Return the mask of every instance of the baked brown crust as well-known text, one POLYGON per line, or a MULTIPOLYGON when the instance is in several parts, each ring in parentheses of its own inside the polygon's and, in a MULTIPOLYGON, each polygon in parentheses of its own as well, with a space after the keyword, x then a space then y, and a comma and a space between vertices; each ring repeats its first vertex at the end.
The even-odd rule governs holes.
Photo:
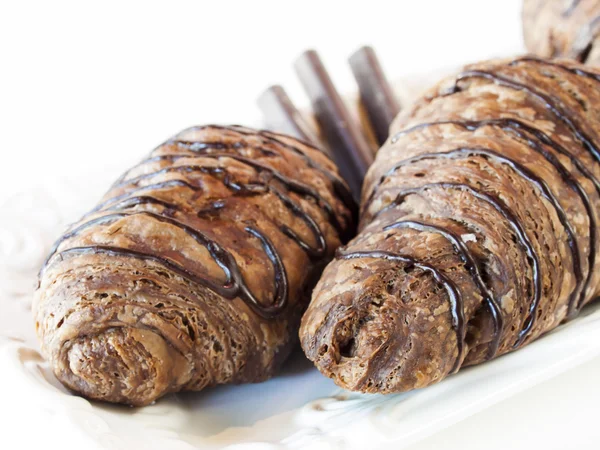
POLYGON ((215 384, 255 382, 269 378, 287 356, 296 337, 298 323, 320 271, 352 229, 352 206, 347 188, 330 159, 313 147, 286 136, 239 127, 204 126, 187 129, 154 150, 139 164, 125 173, 112 187, 96 207, 68 229, 56 245, 41 272, 34 308, 36 330, 44 353, 59 380, 69 388, 89 398, 138 405, 148 404, 166 393, 185 390, 199 390, 215 384))
POLYGON ((600 65, 600 1, 596 0, 524 0, 522 14, 524 39, 528 50, 541 57, 562 57, 569 58, 592 65, 600 65))
POLYGON ((598 229, 600 205, 600 72, 566 60, 548 61, 529 57, 510 61, 489 61, 467 67, 461 74, 442 81, 392 123, 390 136, 367 174, 362 195, 360 232, 325 269, 299 330, 303 350, 321 372, 346 389, 382 393, 405 391, 431 385, 464 366, 474 365, 524 346, 579 312, 580 308, 599 293, 600 274, 594 269, 599 248, 598 229))

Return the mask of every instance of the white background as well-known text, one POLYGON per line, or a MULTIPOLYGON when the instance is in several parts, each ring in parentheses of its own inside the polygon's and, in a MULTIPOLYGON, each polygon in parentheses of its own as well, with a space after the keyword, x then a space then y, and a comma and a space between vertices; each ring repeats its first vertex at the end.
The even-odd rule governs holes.
MULTIPOLYGON (((42 185, 73 171, 83 171, 93 178, 108 161, 122 161, 123 168, 175 132, 190 125, 210 122, 255 124, 261 119, 254 101, 269 84, 282 83, 300 107, 307 103, 292 70, 293 61, 306 48, 318 49, 341 92, 355 89, 346 61, 347 56, 360 45, 373 44, 390 78, 422 73, 496 55, 522 51, 518 0, 492 0, 300 1, 213 1, 207 2, 166 1, 162 2, 99 2, 29 1, 0 3, 0 135, 2 162, 0 166, 0 200, 29 184, 42 185)), ((418 449, 599 448, 596 420, 600 395, 600 361, 594 361, 491 408, 414 447, 418 449)), ((15 392, 13 397, 0 399, 0 448, 27 448, 39 444, 49 448, 90 448, 82 436, 60 421, 39 423, 37 412, 27 408, 27 392, 15 392), (4 447, 5 439, 19 439, 4 447)), ((11 211, 0 210, 2 217, 11 211)))

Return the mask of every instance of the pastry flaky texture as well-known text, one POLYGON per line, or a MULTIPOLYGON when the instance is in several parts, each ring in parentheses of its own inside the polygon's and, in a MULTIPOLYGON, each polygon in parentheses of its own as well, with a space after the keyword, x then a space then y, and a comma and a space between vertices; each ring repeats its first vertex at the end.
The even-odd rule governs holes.
POLYGON ((321 372, 346 389, 382 393, 405 391, 433 384, 463 367, 476 364, 522 347, 572 317, 599 292, 600 272, 597 267, 600 196, 600 72, 566 60, 548 61, 529 57, 508 61, 490 61, 466 67, 463 72, 439 83, 392 123, 390 135, 369 171, 362 191, 360 234, 339 252, 325 270, 302 321, 300 335, 302 347, 321 372))
POLYGON ((59 380, 71 390, 93 399, 143 406, 170 392, 201 389, 215 384, 255 382, 270 378, 286 357, 297 338, 298 324, 320 272, 352 230, 352 200, 332 161, 317 149, 287 136, 239 127, 204 126, 187 129, 151 152, 149 156, 124 174, 90 212, 70 227, 56 244, 41 271, 34 307, 35 325, 42 349, 59 380))
POLYGON ((529 51, 541 57, 562 57, 569 58, 592 65, 600 65, 600 0, 524 0, 522 15, 524 40, 529 51))

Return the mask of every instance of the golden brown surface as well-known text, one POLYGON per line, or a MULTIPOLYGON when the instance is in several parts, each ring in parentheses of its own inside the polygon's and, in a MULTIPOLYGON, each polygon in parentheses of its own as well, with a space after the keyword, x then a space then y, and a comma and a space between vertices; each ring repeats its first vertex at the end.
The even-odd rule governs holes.
POLYGON ((34 305, 35 325, 44 353, 59 380, 74 391, 94 399, 138 405, 148 404, 168 392, 199 390, 215 384, 253 382, 268 379, 283 362, 296 338, 298 323, 308 301, 308 295, 322 269, 351 228, 351 213, 339 195, 346 190, 333 163, 319 150, 285 136, 238 127, 191 127, 155 149, 148 157, 117 180, 96 208, 68 229, 42 271, 34 305))
POLYGON ((393 122, 389 139, 380 150, 363 186, 360 232, 326 268, 301 323, 300 336, 303 349, 320 371, 341 386, 350 390, 385 393, 404 391, 436 383, 460 367, 479 363, 527 344, 571 317, 599 293, 600 273, 594 267, 599 248, 597 235, 600 206, 600 72, 566 60, 550 61, 525 58, 513 61, 491 61, 469 66, 459 75, 443 80, 393 122))
POLYGON ((600 0, 524 0, 523 7, 523 30, 525 42, 528 50, 537 55, 544 57, 562 57, 571 58, 592 65, 600 65, 600 0))

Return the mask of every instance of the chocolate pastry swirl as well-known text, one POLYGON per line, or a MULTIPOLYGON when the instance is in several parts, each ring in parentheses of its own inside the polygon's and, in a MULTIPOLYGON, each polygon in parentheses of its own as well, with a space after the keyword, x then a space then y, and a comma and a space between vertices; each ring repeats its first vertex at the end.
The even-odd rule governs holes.
POLYGON ((56 243, 41 270, 34 308, 36 330, 45 356, 49 360, 58 379, 69 388, 89 398, 135 405, 147 405, 166 393, 187 390, 200 390, 210 385, 261 381, 270 377, 288 355, 311 290, 324 265, 333 257, 335 249, 352 233, 353 207, 350 193, 331 160, 318 149, 287 136, 239 127, 204 126, 187 129, 152 151, 150 155, 119 178, 96 207, 68 229, 56 243))
POLYGON ((528 50, 541 57, 564 57, 569 58, 592 65, 600 65, 600 0, 524 0, 522 13, 524 38, 528 50))
POLYGON ((326 268, 302 321, 300 332, 302 347, 321 372, 346 389, 368 392, 391 393, 423 387, 441 380, 462 367, 477 364, 522 347, 574 316, 600 292, 599 249, 600 163, 600 72, 566 60, 551 61, 525 57, 510 61, 490 61, 469 66, 461 73, 440 83, 392 123, 390 135, 367 174, 362 194, 360 232, 326 268))

